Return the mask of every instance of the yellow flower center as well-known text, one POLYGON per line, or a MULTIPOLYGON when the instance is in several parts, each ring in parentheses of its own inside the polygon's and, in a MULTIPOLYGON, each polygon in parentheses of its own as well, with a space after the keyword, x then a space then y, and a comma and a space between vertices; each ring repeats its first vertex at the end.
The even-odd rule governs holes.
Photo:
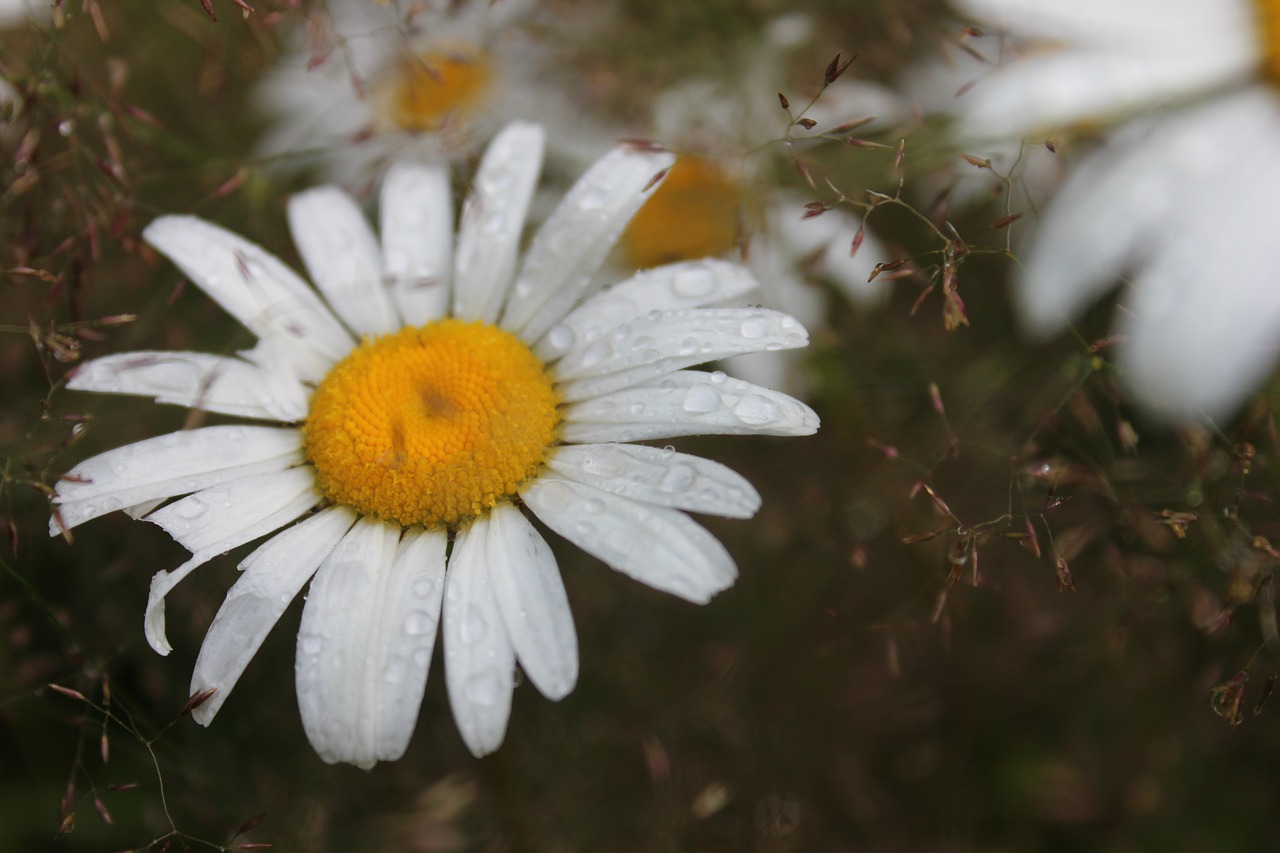
POLYGON ((678 159, 663 182, 638 211, 621 238, 620 245, 628 264, 636 268, 647 268, 673 262, 725 254, 739 244, 741 211, 743 200, 740 184, 720 165, 708 159, 694 156, 685 156, 678 159))
POLYGON ((466 119, 468 114, 474 110, 488 89, 491 76, 490 64, 484 55, 473 49, 458 49, 414 57, 404 61, 394 72, 390 87, 388 109, 390 119, 399 129, 415 132, 435 131, 452 118, 466 119))
POLYGON ((556 392, 542 362, 519 339, 489 324, 448 319, 366 341, 332 369, 315 391, 304 430, 305 454, 314 466, 319 489, 328 500, 400 525, 451 526, 475 517, 516 494, 521 483, 536 475, 555 439, 559 418, 556 392))
POLYGON ((1263 73, 1270 77, 1273 83, 1280 83, 1280 0, 1256 0, 1263 40, 1263 73))

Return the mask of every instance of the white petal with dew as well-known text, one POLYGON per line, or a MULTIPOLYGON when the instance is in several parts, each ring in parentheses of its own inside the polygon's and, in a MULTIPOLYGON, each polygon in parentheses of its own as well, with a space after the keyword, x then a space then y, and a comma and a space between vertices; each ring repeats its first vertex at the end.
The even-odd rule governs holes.
POLYGON ((334 187, 319 187, 294 195, 289 199, 287 211, 291 234, 311 278, 337 315, 359 336, 389 333, 400 325, 383 284, 382 256, 379 246, 360 209, 346 193, 334 187))
POLYGON ((673 154, 620 146, 604 156, 582 176, 534 236, 501 320, 501 326, 532 345, 563 318, 587 291, 597 270, 634 214, 658 185, 657 177, 675 161, 673 154))
POLYGON ((452 273, 454 232, 452 200, 448 172, 444 169, 399 162, 391 167, 383 182, 380 205, 382 253, 387 284, 405 325, 420 326, 447 314, 452 273))
POLYGON ((551 471, 522 487, 521 496, 536 515, 552 529, 618 571, 655 588, 695 603, 704 603, 733 584, 738 573, 731 557, 718 540, 681 511, 630 500, 565 478, 551 471))
POLYGON ((487 569, 499 610, 518 661, 531 682, 549 699, 559 700, 573 690, 578 674, 578 643, 568 600, 554 555, 546 542, 521 511, 507 502, 494 508, 488 517, 488 531, 486 535, 487 569))
POLYGON ((819 428, 819 418, 812 409, 789 395, 726 376, 723 372, 677 371, 642 385, 566 406, 562 410, 561 439, 574 444, 638 441, 686 435, 722 434, 733 435, 755 434, 796 436, 813 434, 819 428))
POLYGON ((574 402, 644 383, 681 368, 744 353, 800 348, 808 344, 808 335, 803 326, 794 318, 776 311, 750 308, 710 308, 650 313, 645 317, 618 327, 580 351, 560 360, 554 367, 560 393, 565 401, 574 402))
POLYGON ((141 351, 104 356, 85 363, 72 373, 65 386, 72 390, 150 396, 160 403, 179 405, 236 416, 293 423, 306 417, 307 410, 307 391, 288 371, 272 370, 239 359, 194 352, 162 351, 141 351))
POLYGON ((190 690, 192 696, 208 690, 214 691, 206 701, 192 710, 192 717, 201 725, 209 725, 271 629, 324 559, 355 522, 357 516, 348 509, 335 506, 321 511, 270 539, 242 561, 240 568, 243 573, 227 594, 205 636, 194 668, 190 690))
POLYGON ((746 479, 722 464, 696 456, 643 445, 625 444, 564 445, 554 449, 547 460, 548 468, 568 478, 625 498, 690 511, 736 518, 750 518, 761 506, 761 496, 746 479))
POLYGON ((154 221, 142 232, 145 239, 177 264, 189 278, 259 338, 279 338, 288 345, 280 350, 301 378, 321 379, 332 364, 347 354, 355 342, 315 293, 298 275, 264 249, 218 226, 190 216, 165 216, 154 221))
POLYGON ((299 628, 295 668, 298 704, 307 738, 326 763, 347 762, 367 769, 378 761, 378 709, 385 696, 386 635, 387 591, 398 546, 400 528, 366 516, 356 523, 319 566, 308 591, 299 628))
POLYGON ((443 635, 446 678, 451 708, 462 738, 474 755, 483 756, 496 750, 504 738, 510 711, 514 681, 515 653, 498 606, 488 566, 488 517, 481 516, 457 533, 446 576, 446 590, 443 608, 443 635))
POLYGON ((750 271, 739 265, 713 259, 705 259, 667 265, 646 270, 587 299, 544 335, 533 350, 546 363, 582 351, 602 336, 624 324, 642 317, 655 310, 675 310, 700 307, 739 297, 757 287, 758 283, 750 271))
POLYGON ((171 647, 165 635, 165 596, 194 570, 218 555, 279 529, 305 513, 320 501, 310 485, 310 469, 302 469, 305 479, 295 470, 269 473, 235 481, 225 487, 216 486, 153 512, 152 518, 185 545, 189 542, 197 543, 191 558, 172 571, 161 571, 154 576, 150 587, 144 622, 148 642, 159 654, 167 654, 171 647))
POLYGON ((146 519, 158 525, 192 553, 207 550, 251 527, 274 522, 273 530, 294 519, 321 502, 322 498, 316 489, 314 469, 309 466, 299 467, 245 477, 198 491, 152 512, 146 519))
POLYGON ((50 524, 51 536, 104 514, 148 501, 188 493, 253 474, 284 470, 302 461, 301 434, 295 429, 226 425, 174 432, 111 450, 79 463, 58 482, 54 502, 57 506, 50 524))
POLYGON ((506 126, 488 146, 461 213, 454 271, 453 315, 465 320, 495 322, 510 289, 529 204, 541 170, 544 139, 542 126, 526 123, 513 123, 506 126))

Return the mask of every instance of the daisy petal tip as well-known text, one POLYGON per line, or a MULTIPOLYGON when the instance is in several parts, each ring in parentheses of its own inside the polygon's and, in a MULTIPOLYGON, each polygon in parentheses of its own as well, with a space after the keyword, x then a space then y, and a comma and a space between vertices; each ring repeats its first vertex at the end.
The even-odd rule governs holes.
POLYGON ((169 590, 168 572, 161 571, 153 577, 144 618, 144 632, 149 645, 160 655, 166 656, 172 651, 172 647, 166 636, 164 598, 169 590))

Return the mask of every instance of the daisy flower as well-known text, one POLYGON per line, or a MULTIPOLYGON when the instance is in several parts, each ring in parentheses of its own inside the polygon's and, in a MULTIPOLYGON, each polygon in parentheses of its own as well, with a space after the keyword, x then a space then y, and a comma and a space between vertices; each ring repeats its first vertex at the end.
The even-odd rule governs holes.
MULTIPOLYGON (((663 183, 633 219, 620 238, 619 265, 630 269, 708 256, 744 260, 763 286, 757 300, 795 315, 809 326, 823 321, 826 315, 823 294, 813 280, 826 279, 854 304, 873 305, 887 293, 883 282, 868 282, 876 263, 889 257, 874 235, 866 231, 858 253, 851 253, 852 241, 863 225, 858 217, 838 207, 818 216, 807 215, 806 204, 814 198, 769 186, 758 151, 781 139, 789 121, 778 105, 783 55, 802 46, 812 29, 806 16, 790 14, 775 20, 766 29, 763 41, 744 63, 743 75, 731 83, 708 80, 690 81, 661 94, 654 105, 653 135, 682 153, 663 183)), ((849 82, 829 89, 811 112, 818 124, 815 134, 847 119, 895 109, 893 99, 874 85, 849 82)), ((794 359, 746 357, 733 360, 733 367, 763 384, 803 387, 794 359)))
POLYGON ((534 119, 558 128, 555 151, 571 149, 575 166, 589 162, 603 149, 592 145, 590 158, 573 142, 583 122, 550 93, 553 87, 536 85, 546 64, 538 45, 524 30, 537 5, 529 0, 464 0, 460 2, 380 3, 369 0, 331 0, 314 11, 276 67, 266 74, 254 93, 260 113, 270 121, 258 148, 259 156, 295 166, 313 157, 329 180, 358 186, 370 181, 398 157, 456 158, 472 154, 508 119, 534 119))
POLYGON ((516 662, 541 694, 557 700, 572 690, 578 673, 577 639, 555 557, 527 514, 617 570, 660 590, 701 604, 733 583, 737 570, 727 550, 686 512, 749 518, 760 497, 742 476, 703 458, 631 442, 694 434, 811 435, 819 424, 811 409, 783 394, 692 366, 738 353, 804 347, 807 333, 793 317, 766 310, 705 306, 739 297, 756 283, 743 268, 711 259, 661 266, 594 293, 594 271, 672 156, 646 148, 618 147, 589 169, 534 236, 520 264, 517 253, 526 212, 541 166, 544 133, 538 125, 516 123, 501 131, 486 151, 463 209, 455 245, 446 170, 399 163, 382 183, 380 240, 349 197, 331 186, 296 195, 288 205, 290 228, 318 294, 279 260, 229 231, 190 216, 166 216, 149 225, 143 236, 260 339, 255 349, 230 357, 188 352, 130 352, 90 361, 70 377, 69 389, 138 395, 266 423, 211 426, 164 435, 103 453, 76 466, 57 484, 52 530, 57 533, 119 508, 158 524, 192 553, 190 561, 154 577, 144 620, 149 644, 165 655, 164 598, 193 569, 236 546, 271 534, 240 566, 243 571, 211 623, 195 665, 190 694, 209 697, 192 714, 208 725, 277 619, 310 579, 297 642, 296 687, 305 732, 323 760, 367 766, 402 755, 414 727, 441 618, 447 692, 462 738, 477 756, 493 751, 505 737, 516 662))
POLYGON ((1274 369, 1280 335, 1280 295, 1270 249, 1280 238, 1273 210, 1280 172, 1273 153, 1280 144, 1280 6, 1272 0, 1179 0, 1175 2, 1092 0, 1066 5, 1020 0, 960 0, 958 7, 1022 38, 1048 41, 1053 47, 999 67, 964 95, 962 123, 971 137, 1040 134, 1082 122, 1140 114, 1108 135, 1101 147, 1080 160, 1021 251, 1015 290, 1016 304, 1030 331, 1043 336, 1058 330, 1123 276, 1129 280, 1118 325, 1117 363, 1139 400, 1158 414, 1173 418, 1229 416, 1274 369))

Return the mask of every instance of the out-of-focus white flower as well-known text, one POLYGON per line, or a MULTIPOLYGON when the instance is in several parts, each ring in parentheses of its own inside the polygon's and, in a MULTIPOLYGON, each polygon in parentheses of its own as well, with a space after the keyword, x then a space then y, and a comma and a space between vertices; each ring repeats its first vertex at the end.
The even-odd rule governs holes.
POLYGON ((88 361, 66 383, 71 390, 134 394, 263 423, 188 429, 112 450, 80 463, 56 485, 54 534, 120 508, 160 525, 194 555, 183 566, 154 576, 144 621, 149 643, 166 654, 165 597, 185 576, 219 554, 264 536, 213 620, 195 665, 190 692, 206 699, 191 712, 202 725, 210 723, 276 621, 309 581, 297 642, 295 682, 306 735, 324 760, 367 766, 402 755, 413 732, 440 621, 448 696, 463 739, 477 756, 496 750, 506 734, 517 661, 535 688, 555 701, 572 691, 578 674, 578 641, 554 555, 525 512, 623 574, 701 604, 734 583, 737 568, 725 547, 686 513, 750 518, 761 498, 745 479, 711 460, 633 442, 696 434, 807 435, 819 427, 813 410, 784 394, 715 372, 687 368, 732 355, 804 347, 808 334, 793 317, 764 309, 718 307, 756 286, 745 268, 710 259, 661 266, 595 293, 595 271, 672 156, 664 152, 619 146, 588 170, 537 232, 518 263, 528 205, 542 165, 543 131, 537 125, 513 124, 498 134, 483 157, 454 239, 448 168, 397 164, 382 186, 380 239, 349 195, 327 186, 291 199, 290 229, 319 294, 274 256, 242 238, 192 216, 163 216, 143 236, 258 337, 257 347, 236 357, 187 352, 131 352, 88 361))
POLYGON ((0 28, 16 27, 29 22, 35 21, 48 20, 52 14, 55 0, 0 0, 0 28))
POLYGON ((1280 354, 1280 279, 1271 253, 1280 236, 1273 200, 1280 189, 1280 97, 1280 6, 1247 0, 1083 0, 1065 5, 1023 0, 958 0, 957 7, 1040 47, 992 71, 960 98, 963 128, 972 139, 1041 134, 1083 123, 1137 115, 1078 164, 1021 251, 1015 293, 1017 307, 1030 331, 1041 336, 1056 331, 1125 275, 1129 279, 1118 324, 1117 362, 1138 399, 1159 415, 1174 418, 1229 416, 1271 372, 1280 354))
POLYGON ((534 0, 479 0, 381 3, 370 0, 329 0, 314 11, 279 64, 265 75, 255 94, 258 111, 269 121, 257 154, 284 167, 314 164, 326 178, 355 187, 370 183, 394 158, 451 159, 475 153, 504 122, 514 119, 538 119, 553 129, 551 153, 571 152, 574 165, 581 165, 587 148, 598 154, 597 140, 578 142, 583 122, 558 95, 551 82, 550 63, 526 26, 538 8, 534 0))
MULTIPOLYGON (((817 215, 805 205, 815 200, 795 190, 778 191, 761 167, 771 155, 771 146, 786 134, 790 120, 779 104, 778 92, 787 88, 784 58, 811 40, 813 23, 805 15, 793 14, 776 19, 766 28, 762 42, 746 54, 739 73, 727 72, 727 80, 691 80, 659 95, 655 103, 651 131, 657 140, 683 153, 660 188, 635 217, 620 241, 621 264, 636 268, 709 255, 745 261, 762 283, 758 302, 790 313, 810 326, 825 324, 827 311, 818 280, 826 280, 854 304, 873 305, 888 293, 883 282, 868 283, 875 264, 887 259, 886 252, 857 216, 841 207, 817 215), (862 236, 857 254, 851 252, 856 234, 862 236)), ((879 86, 849 77, 830 86, 805 116, 818 123, 811 131, 796 130, 797 134, 818 134, 853 119, 879 119, 882 125, 902 117, 900 101, 879 86)), ((744 356, 730 362, 733 370, 759 383, 799 390, 804 386, 797 359, 744 356)), ((793 105, 797 111, 809 98, 796 91, 793 105)), ((815 89, 822 68, 819 62, 814 69, 815 89)))

